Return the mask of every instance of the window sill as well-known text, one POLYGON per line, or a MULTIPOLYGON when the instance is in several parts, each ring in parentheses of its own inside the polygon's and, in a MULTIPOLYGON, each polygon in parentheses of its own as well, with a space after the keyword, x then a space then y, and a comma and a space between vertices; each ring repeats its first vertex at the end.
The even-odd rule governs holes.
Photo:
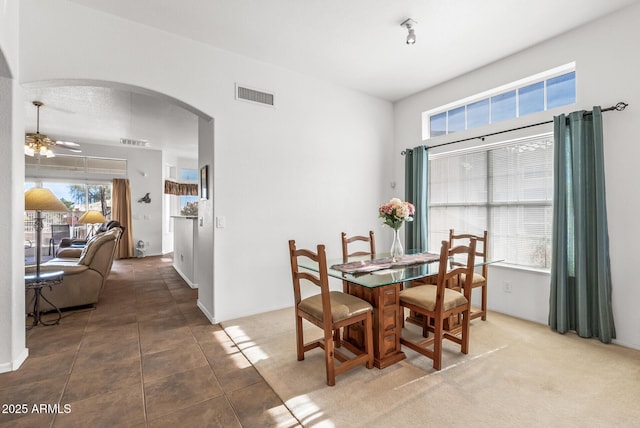
POLYGON ((550 269, 536 268, 517 265, 502 262, 498 262, 490 265, 490 266, 494 266, 507 269, 522 271, 541 274, 550 275, 550 269))

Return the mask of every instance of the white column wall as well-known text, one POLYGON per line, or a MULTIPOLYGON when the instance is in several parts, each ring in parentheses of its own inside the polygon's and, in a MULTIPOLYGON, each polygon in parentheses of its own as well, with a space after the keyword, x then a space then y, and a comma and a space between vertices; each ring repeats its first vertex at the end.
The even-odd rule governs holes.
POLYGON ((17 225, 23 224, 24 206, 24 169, 22 143, 24 136, 24 124, 22 108, 23 95, 15 77, 18 73, 18 0, 5 0, 0 11, 0 182, 5 183, 0 188, 0 204, 3 208, 0 212, 0 234, 3 238, 0 243, 0 271, 2 275, 0 279, 0 373, 17 369, 28 356, 28 351, 25 346, 24 287, 24 263, 23 248, 24 234, 17 225))
MULTIPOLYGON (((626 111, 605 113, 604 117, 606 182, 613 292, 613 305, 618 343, 640 349, 640 312, 636 310, 636 303, 640 298, 640 288, 633 281, 637 256, 635 246, 640 230, 637 214, 640 210, 640 198, 636 197, 637 180, 635 172, 640 154, 636 125, 640 120, 640 87, 636 83, 640 70, 640 58, 630 46, 640 38, 640 6, 636 5, 485 67, 397 102, 395 106, 395 136, 396 152, 422 144, 421 112, 428 110, 572 61, 576 61, 577 105, 532 115, 482 130, 473 130, 429 141, 429 145, 471 137, 495 131, 548 120, 558 113, 592 108, 595 104, 606 108, 622 100, 630 104, 626 111)), ((549 306, 549 275, 536 272, 491 267, 488 305, 490 309, 543 323, 547 323, 549 306), (513 289, 510 293, 503 291, 503 281, 510 281, 513 289)), ((397 181, 401 182, 401 158, 396 160, 397 181)), ((529 132, 543 132, 551 127, 538 127, 529 132)), ((511 133, 502 137, 511 138, 519 134, 511 133)), ((483 144, 495 140, 489 137, 483 144)))
POLYGON ((293 301, 287 253, 287 239, 294 238, 305 247, 325 242, 331 255, 340 253, 339 235, 342 230, 357 232, 378 227, 377 205, 391 195, 385 190, 391 180, 389 156, 393 155, 393 109, 391 104, 353 91, 213 48, 206 45, 129 22, 64 1, 25 0, 20 4, 29 26, 21 31, 21 82, 31 82, 56 79, 84 79, 115 82, 145 88, 174 98, 215 120, 215 141, 200 142, 199 165, 210 164, 212 176, 212 198, 204 219, 208 234, 197 241, 211 250, 211 259, 197 262, 211 271, 198 278, 201 305, 213 320, 218 321, 289 306, 293 301), (234 86, 236 82, 276 93, 276 109, 234 100, 234 86), (33 29, 45 27, 56 21, 56 31, 43 38, 33 29), (214 215, 226 217, 225 229, 213 228, 214 215), (202 144, 210 145, 211 155, 202 157, 202 144))

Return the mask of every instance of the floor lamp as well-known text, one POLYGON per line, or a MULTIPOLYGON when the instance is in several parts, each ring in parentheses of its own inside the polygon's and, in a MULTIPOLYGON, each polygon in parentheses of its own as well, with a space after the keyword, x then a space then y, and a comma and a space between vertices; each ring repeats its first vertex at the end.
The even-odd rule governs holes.
POLYGON ((88 210, 78 219, 78 223, 87 224, 90 228, 86 238, 89 238, 95 234, 95 224, 107 222, 107 220, 100 211, 94 210, 88 210))
POLYGON ((34 223, 34 227, 36 231, 36 276, 40 277, 42 228, 44 227, 42 211, 67 212, 68 208, 55 196, 51 190, 44 188, 31 188, 25 192, 25 211, 36 211, 36 217, 34 223))

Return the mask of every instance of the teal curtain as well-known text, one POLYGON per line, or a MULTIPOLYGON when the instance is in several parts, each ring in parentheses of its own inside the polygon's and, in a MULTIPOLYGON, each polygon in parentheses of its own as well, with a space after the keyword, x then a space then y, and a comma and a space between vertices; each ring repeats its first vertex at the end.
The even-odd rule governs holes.
POLYGON ((428 250, 428 244, 427 236, 428 222, 428 154, 426 146, 419 146, 405 151, 405 200, 412 203, 416 210, 413 222, 405 222, 405 248, 410 249, 417 249, 428 250))
POLYGON ((554 117, 554 190, 552 259, 549 324, 552 329, 560 333, 575 331, 580 337, 598 337, 603 343, 609 343, 616 336, 611 301, 611 283, 605 189, 602 118, 601 107, 594 107, 592 114, 580 111, 554 117))

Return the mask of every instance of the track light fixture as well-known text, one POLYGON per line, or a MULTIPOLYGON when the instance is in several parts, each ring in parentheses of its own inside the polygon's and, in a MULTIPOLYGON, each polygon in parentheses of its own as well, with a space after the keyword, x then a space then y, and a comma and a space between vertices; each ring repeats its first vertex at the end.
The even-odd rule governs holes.
POLYGON ((415 44, 416 40, 416 37, 415 32, 413 27, 418 23, 410 18, 409 18, 407 19, 401 23, 401 26, 406 28, 408 30, 408 34, 406 40, 406 44, 411 45, 415 44))

